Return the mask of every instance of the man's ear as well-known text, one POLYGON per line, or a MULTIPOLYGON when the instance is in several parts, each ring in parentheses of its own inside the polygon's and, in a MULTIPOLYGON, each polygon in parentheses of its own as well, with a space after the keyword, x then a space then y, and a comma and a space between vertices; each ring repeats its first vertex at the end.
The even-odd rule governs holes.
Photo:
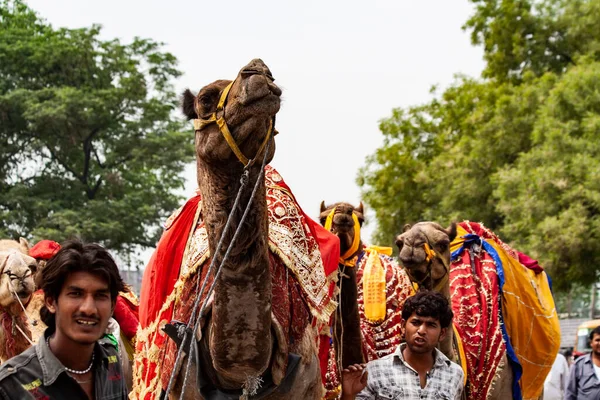
POLYGON ((446 338, 448 331, 449 328, 447 327, 445 328, 441 328, 441 330, 439 338, 439 342, 443 341, 446 338))
POLYGON ((53 314, 57 313, 56 312, 56 300, 50 297, 45 297, 44 301, 45 305, 49 312, 50 312, 53 314))

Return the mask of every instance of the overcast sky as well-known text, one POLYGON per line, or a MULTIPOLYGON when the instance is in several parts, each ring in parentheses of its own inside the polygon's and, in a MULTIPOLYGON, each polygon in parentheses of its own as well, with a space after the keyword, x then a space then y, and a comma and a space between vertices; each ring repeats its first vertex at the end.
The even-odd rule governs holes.
MULTIPOLYGON (((194 91, 217 79, 233 79, 240 68, 254 58, 261 58, 270 68, 283 92, 282 108, 277 117, 277 153, 271 164, 278 169, 307 213, 316 218, 321 200, 328 202, 345 201, 357 204, 361 194, 354 180, 366 157, 383 143, 377 121, 390 115, 393 108, 419 104, 430 100, 429 88, 433 85, 446 87, 453 82, 455 73, 478 77, 483 67, 482 49, 471 46, 469 36, 461 27, 473 10, 467 0, 450 0, 294 1, 255 1, 121 0, 86 1, 82 0, 26 0, 29 5, 56 27, 79 28, 101 23, 103 39, 118 38, 127 43, 135 36, 150 38, 164 43, 164 50, 175 55, 184 74, 176 83, 178 93, 189 87, 194 91)), ((187 184, 184 193, 191 196, 196 186, 194 165, 186 169, 187 184)), ((374 227, 374 222, 365 228, 364 236, 369 237, 374 227)), ((194 130, 190 122, 190 136, 194 130)))

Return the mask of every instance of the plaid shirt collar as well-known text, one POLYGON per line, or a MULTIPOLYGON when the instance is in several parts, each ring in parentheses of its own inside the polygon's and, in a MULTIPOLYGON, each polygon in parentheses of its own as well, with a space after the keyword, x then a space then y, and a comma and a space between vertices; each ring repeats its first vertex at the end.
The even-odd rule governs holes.
MULTIPOLYGON (((439 368, 450 367, 451 361, 438 349, 434 347, 434 364, 432 369, 439 368)), ((397 348, 394 353, 394 360, 398 359, 407 367, 416 372, 412 366, 406 361, 403 355, 403 351, 407 346, 406 342, 402 342, 397 348)))

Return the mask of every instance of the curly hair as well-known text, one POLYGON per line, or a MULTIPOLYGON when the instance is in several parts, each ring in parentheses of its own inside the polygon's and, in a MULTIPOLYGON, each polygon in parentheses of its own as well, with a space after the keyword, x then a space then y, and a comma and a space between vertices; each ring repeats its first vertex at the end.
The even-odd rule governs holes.
POLYGON ((446 328, 450 326, 453 318, 453 313, 447 299, 441 293, 432 291, 420 291, 413 296, 408 298, 403 305, 402 317, 405 321, 409 319, 412 314, 416 312, 417 315, 423 317, 431 317, 439 320, 442 328, 446 328))
MULTIPOLYGON (((107 250, 98 244, 86 243, 76 240, 72 240, 64 243, 61 248, 47 263, 40 273, 41 288, 46 298, 52 298, 57 301, 63 286, 69 274, 76 272, 85 272, 102 277, 108 284, 112 302, 116 302, 118 293, 127 289, 121 277, 117 266, 114 260, 107 250)), ((42 320, 48 327, 55 328, 54 315, 44 305, 39 312, 42 320)))

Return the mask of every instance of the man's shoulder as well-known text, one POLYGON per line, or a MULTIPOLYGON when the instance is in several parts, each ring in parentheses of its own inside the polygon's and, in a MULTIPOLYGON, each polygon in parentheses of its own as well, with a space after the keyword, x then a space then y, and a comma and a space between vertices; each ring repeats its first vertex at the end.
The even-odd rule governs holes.
POLYGON ((3 363, 0 367, 0 382, 13 375, 18 373, 22 368, 39 367, 39 362, 37 358, 37 354, 34 346, 32 346, 20 354, 10 359, 3 363))
POLYGON ((575 366, 579 367, 585 363, 585 362, 591 358, 591 356, 590 354, 586 354, 577 358, 574 363, 575 366))
POLYGON ((460 378, 462 380, 464 376, 464 372, 461 366, 454 362, 450 361, 447 363, 447 367, 451 374, 456 376, 460 378))
POLYGON ((119 351, 118 350, 117 344, 115 343, 116 339, 112 340, 105 336, 97 341, 97 343, 103 351, 104 352, 106 356, 111 356, 118 355, 119 351))

